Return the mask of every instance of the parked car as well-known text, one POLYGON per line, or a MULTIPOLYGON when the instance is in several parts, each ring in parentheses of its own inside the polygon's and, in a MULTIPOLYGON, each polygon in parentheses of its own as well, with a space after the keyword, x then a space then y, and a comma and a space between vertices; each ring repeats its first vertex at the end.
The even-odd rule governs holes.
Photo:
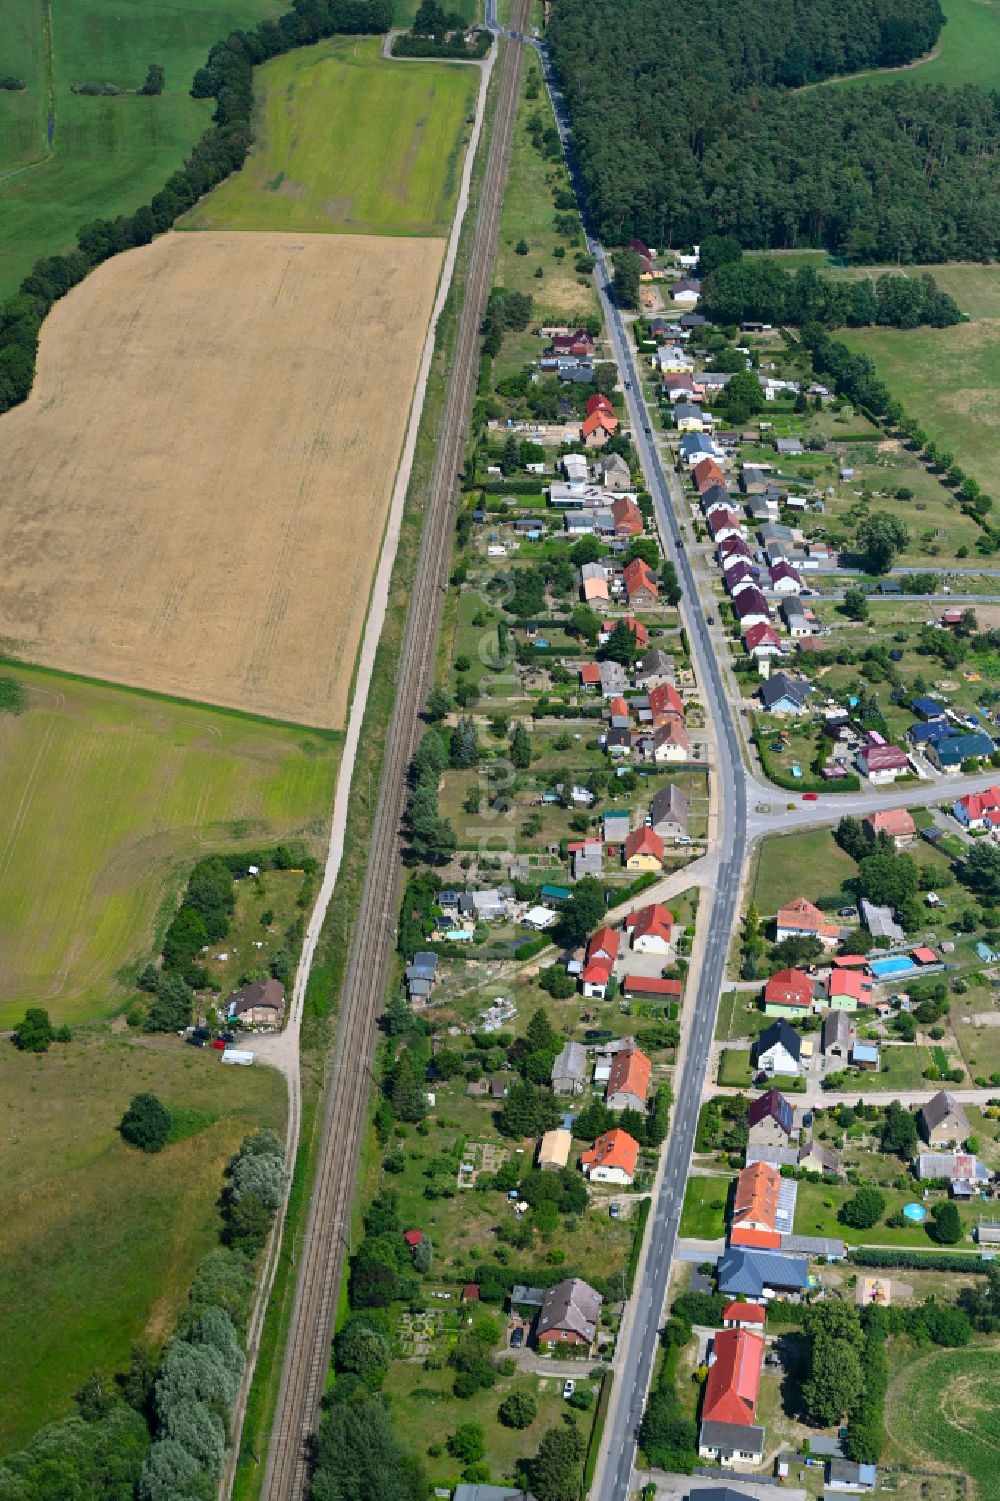
POLYGON ((214 1049, 224 1051, 227 1045, 225 1040, 220 1037, 212 1040, 210 1046, 214 1049))
POLYGON ((568 1399, 574 1394, 576 1387, 575 1379, 570 1378, 565 1381, 562 1395, 564 1399, 568 1399))
POLYGON ((512 1348, 518 1348, 522 1347, 524 1338, 524 1330, 523 1326, 519 1326, 512 1331, 510 1344, 512 1348))
POLYGON ((814 801, 818 800, 818 794, 814 792, 806 792, 802 794, 802 801, 814 801))
POLYGON ((186 1039, 187 1044, 202 1048, 205 1046, 205 1039, 194 1034, 190 1034, 186 1039))

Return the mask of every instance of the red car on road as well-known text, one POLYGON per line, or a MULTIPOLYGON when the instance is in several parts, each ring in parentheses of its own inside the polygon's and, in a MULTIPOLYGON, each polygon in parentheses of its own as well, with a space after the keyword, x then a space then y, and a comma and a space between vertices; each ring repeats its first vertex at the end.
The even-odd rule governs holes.
POLYGON ((814 792, 807 792, 802 795, 802 800, 807 801, 814 801, 818 800, 818 794, 814 792))

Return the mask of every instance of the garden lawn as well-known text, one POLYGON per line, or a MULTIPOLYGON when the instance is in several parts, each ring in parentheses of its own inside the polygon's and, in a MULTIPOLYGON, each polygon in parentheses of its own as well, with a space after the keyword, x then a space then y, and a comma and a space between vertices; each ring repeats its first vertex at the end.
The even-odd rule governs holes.
MULTIPOLYGON (((561 1425, 564 1414, 570 1411, 561 1395, 564 1378, 521 1375, 499 1379, 494 1387, 466 1399, 456 1399, 451 1391, 455 1373, 449 1369, 426 1371, 422 1364, 397 1361, 393 1361, 384 1389, 391 1402, 394 1428, 399 1438, 420 1458, 431 1484, 453 1486, 460 1481, 462 1466, 446 1452, 446 1440, 462 1423, 479 1422, 486 1432, 486 1459, 494 1482, 515 1480, 517 1461, 533 1456, 546 1429, 561 1425), (539 1413, 532 1425, 520 1431, 500 1425, 496 1415, 501 1401, 515 1391, 528 1392, 536 1398, 539 1413), (444 1452, 430 1456, 428 1449, 431 1444, 444 1452)), ((592 1411, 576 1414, 581 1434, 586 1442, 594 1415, 592 1411)), ((487 1309, 504 1324, 503 1314, 487 1309)), ((581 1376, 590 1368, 585 1363, 581 1368, 581 1376)))
POLYGON ((683 1238, 714 1240, 725 1236, 726 1213, 733 1181, 728 1178, 694 1175, 689 1178, 685 1189, 684 1202, 680 1225, 680 1234, 683 1238))
POLYGON ((752 1082, 751 1050, 726 1048, 721 1054, 718 1078, 719 1085, 733 1087, 749 1087, 752 1082))
POLYGON ((258 107, 257 140, 242 170, 224 181, 183 219, 183 228, 300 231, 443 236, 448 233, 454 213, 464 148, 470 134, 480 70, 460 63, 387 61, 381 54, 381 38, 333 38, 275 59, 255 72, 258 107))
POLYGON ((4 8, 3 69, 24 78, 29 87, 20 93, 0 92, 0 220, 5 228, 0 243, 0 301, 10 295, 38 258, 72 248, 78 228, 94 219, 133 212, 160 190, 211 122, 213 101, 192 99, 188 93, 196 69, 204 63, 210 46, 236 26, 252 27, 258 19, 277 15, 285 8, 281 0, 170 0, 157 6, 131 0, 110 7, 99 0, 66 0, 58 6, 51 30, 55 132, 51 154, 47 142, 48 101, 44 30, 49 9, 33 0, 12 0, 4 8), (71 93, 73 83, 106 82, 137 91, 152 61, 165 67, 165 93, 156 97, 85 97, 71 93))
POLYGON ((30 668, 5 666, 0 670, 25 684, 29 708, 20 716, 0 714, 0 971, 4 977, 0 1025, 13 1025, 29 1003, 46 1005, 57 1022, 113 1013, 127 998, 114 979, 124 965, 127 984, 139 963, 152 955, 192 863, 207 853, 299 836, 317 848, 332 797, 339 752, 339 736, 289 727, 30 668))
POLYGON ((836 843, 829 829, 812 831, 770 838, 762 842, 757 859, 753 888, 753 900, 762 916, 773 915, 783 905, 801 895, 814 902, 819 897, 836 894, 842 881, 856 875, 857 865, 836 843))
POLYGON ((973 1484, 976 1501, 986 1501, 996 1494, 997 1465, 1000 1460, 1000 1346, 980 1340, 966 1348, 926 1352, 912 1351, 896 1371, 886 1399, 885 1422, 890 1438, 902 1457, 917 1467, 944 1468, 968 1476, 973 1484))
MULTIPOLYGON (((869 1230, 854 1229, 841 1223, 837 1217, 838 1208, 856 1191, 847 1184, 833 1185, 801 1181, 799 1185, 795 1221, 795 1234, 838 1237, 853 1245, 913 1247, 930 1251, 947 1250, 971 1250, 971 1231, 978 1221, 978 1206, 959 1204, 959 1211, 967 1231, 966 1238, 956 1247, 937 1246, 923 1225, 910 1225, 897 1229, 887 1227, 883 1220, 869 1230)), ((901 1210, 903 1205, 920 1199, 920 1187, 915 1181, 912 1190, 882 1189, 886 1202, 885 1216, 901 1210)), ((883 1159, 886 1171, 890 1170, 896 1160, 883 1159)), ((928 1224, 932 1204, 928 1201, 928 1224)))
POLYGON ((133 1341, 157 1348, 172 1329, 200 1259, 217 1244, 220 1222, 218 1202, 225 1162, 248 1131, 264 1125, 283 1132, 285 1087, 275 1070, 222 1068, 215 1052, 187 1047, 178 1039, 136 1039, 102 1033, 52 1048, 46 1056, 22 1055, 9 1046, 0 1051, 0 1095, 4 1109, 0 1157, 3 1231, 0 1237, 0 1347, 4 1352, 0 1382, 0 1453, 18 1447, 39 1426, 68 1412, 73 1394, 95 1368, 106 1376, 126 1366, 133 1341), (204 1128, 151 1157, 125 1146, 115 1129, 134 1092, 154 1090, 167 1106, 195 1111, 204 1128))

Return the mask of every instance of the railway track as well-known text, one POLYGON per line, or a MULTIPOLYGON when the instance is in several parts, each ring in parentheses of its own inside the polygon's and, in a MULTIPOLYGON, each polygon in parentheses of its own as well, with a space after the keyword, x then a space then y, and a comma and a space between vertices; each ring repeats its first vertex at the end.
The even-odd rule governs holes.
MULTIPOLYGON (((347 964, 330 1080, 327 1086, 320 1154, 298 1270, 298 1278, 263 1486, 264 1501, 301 1501, 308 1491, 310 1451, 328 1366, 335 1308, 344 1268, 359 1149, 371 1081, 370 1072, 392 950, 406 769, 413 752, 434 656, 446 583, 458 481, 479 365, 479 331, 491 282, 503 189, 508 169, 523 61, 522 42, 509 40, 500 66, 497 102, 424 525, 405 636, 397 670, 397 694, 387 740, 365 880, 347 964)), ((511 26, 520 33, 527 29, 530 0, 514 0, 511 26)))

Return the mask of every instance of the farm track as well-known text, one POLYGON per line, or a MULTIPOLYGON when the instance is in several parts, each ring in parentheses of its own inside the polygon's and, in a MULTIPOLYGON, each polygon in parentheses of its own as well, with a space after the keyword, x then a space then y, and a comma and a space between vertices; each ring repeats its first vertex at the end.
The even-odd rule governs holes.
MULTIPOLYGON (((368 864, 348 959, 324 1113, 323 1134, 305 1235, 262 1493, 265 1501, 301 1501, 308 1489, 311 1440, 315 1434, 328 1365, 335 1309, 341 1283, 376 1036, 391 955, 399 868, 399 843, 406 770, 411 759, 434 656, 446 583, 456 496, 478 366, 478 335, 491 282, 503 189, 509 162, 523 60, 522 44, 509 41, 502 61, 495 114, 423 530, 406 631, 396 673, 397 693, 386 745, 368 864)), ((529 0, 515 0, 514 30, 527 27, 529 0)))

